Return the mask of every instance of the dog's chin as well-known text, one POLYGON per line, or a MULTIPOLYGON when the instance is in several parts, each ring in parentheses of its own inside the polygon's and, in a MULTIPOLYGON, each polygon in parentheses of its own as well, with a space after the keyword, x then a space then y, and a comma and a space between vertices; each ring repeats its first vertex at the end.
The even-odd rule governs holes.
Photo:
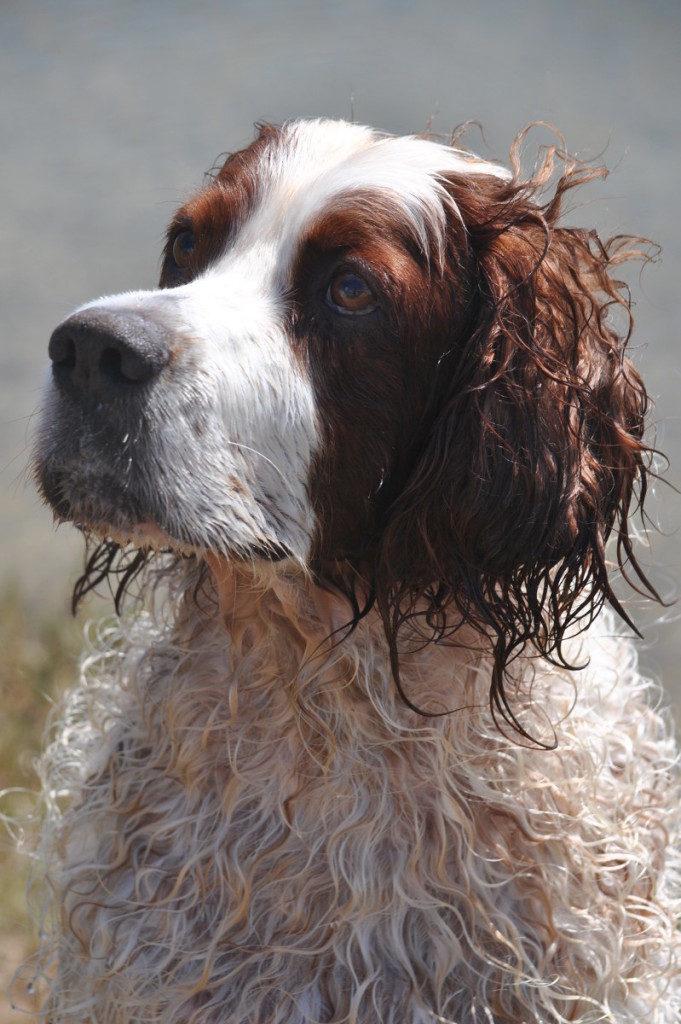
POLYGON ((133 547, 144 551, 178 555, 185 557, 204 558, 210 564, 237 565, 263 563, 271 565, 287 561, 293 557, 287 547, 274 541, 255 543, 246 549, 238 549, 227 544, 218 545, 189 540, 180 540, 167 532, 155 522, 149 520, 127 523, 114 523, 73 518, 72 523, 84 533, 102 542, 113 542, 122 548, 133 547))
POLYGON ((42 497, 51 508, 56 522, 72 524, 96 542, 109 542, 120 547, 201 559, 210 553, 227 562, 242 563, 278 563, 292 560, 301 561, 288 537, 281 537, 277 529, 264 528, 262 509, 252 509, 253 528, 247 521, 249 509, 239 506, 232 517, 228 501, 208 529, 199 529, 202 517, 195 511, 180 508, 180 502, 167 495, 157 502, 157 507, 132 487, 123 487, 115 477, 101 472, 96 476, 82 467, 70 468, 68 473, 61 467, 39 466, 36 475, 42 497))
MULTIPOLYGON (((126 524, 120 522, 114 523, 86 518, 74 517, 67 520, 87 537, 92 539, 96 543, 112 543, 121 548, 135 548, 142 551, 181 555, 187 557, 204 555, 206 551, 204 546, 181 541, 173 537, 152 521, 144 521, 126 524)), ((66 521, 60 516, 55 516, 60 523, 66 521)))
POLYGON ((180 555, 202 555, 207 547, 193 538, 178 538, 169 532, 128 492, 116 493, 114 484, 107 481, 107 486, 101 485, 96 489, 78 486, 78 482, 56 475, 52 477, 45 473, 39 481, 43 498, 51 508, 56 522, 72 525, 97 542, 111 542, 121 547, 132 547, 143 550, 173 553, 180 555))
POLYGON ((125 526, 106 523, 76 522, 77 528, 103 541, 111 541, 122 547, 132 546, 140 549, 188 554, 197 553, 195 548, 179 542, 168 534, 156 524, 150 521, 144 521, 125 526))

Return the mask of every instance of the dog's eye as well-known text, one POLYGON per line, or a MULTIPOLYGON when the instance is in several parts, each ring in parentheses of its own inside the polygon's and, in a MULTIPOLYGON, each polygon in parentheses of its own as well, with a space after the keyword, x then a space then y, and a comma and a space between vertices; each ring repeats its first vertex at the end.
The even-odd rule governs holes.
POLYGON ((178 268, 183 268, 188 265, 195 251, 196 245, 195 237, 193 232, 189 230, 181 230, 175 237, 172 244, 172 256, 175 263, 178 268))
POLYGON ((347 314, 365 314, 374 310, 377 305, 377 300, 372 290, 364 279, 357 273, 348 270, 339 272, 332 280, 327 291, 327 303, 333 308, 340 312, 347 314))

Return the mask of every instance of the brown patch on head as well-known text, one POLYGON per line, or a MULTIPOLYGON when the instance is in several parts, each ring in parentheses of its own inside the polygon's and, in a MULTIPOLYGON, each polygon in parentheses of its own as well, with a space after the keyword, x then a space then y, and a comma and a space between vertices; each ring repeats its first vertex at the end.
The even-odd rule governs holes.
POLYGON ((262 183, 259 176, 264 151, 276 143, 280 130, 270 126, 262 126, 256 140, 244 150, 229 155, 214 179, 178 211, 167 229, 159 286, 166 288, 188 283, 219 259, 251 213, 257 201, 262 183))
MULTIPOLYGON (((442 354, 457 348, 472 294, 466 262, 449 251, 443 268, 436 257, 441 241, 431 236, 426 254, 414 229, 387 194, 367 191, 337 197, 307 231, 291 278, 294 307, 294 343, 312 378, 324 436, 323 455, 317 460, 311 482, 311 495, 320 523, 314 560, 320 564, 361 557, 376 543, 384 511, 404 484, 420 441, 420 429, 437 388, 438 366, 442 354), (329 300, 329 289, 335 275, 346 271, 360 276, 374 292, 377 308, 358 316, 337 311, 329 300)), ((447 246, 467 248, 463 227, 451 211, 447 246)))

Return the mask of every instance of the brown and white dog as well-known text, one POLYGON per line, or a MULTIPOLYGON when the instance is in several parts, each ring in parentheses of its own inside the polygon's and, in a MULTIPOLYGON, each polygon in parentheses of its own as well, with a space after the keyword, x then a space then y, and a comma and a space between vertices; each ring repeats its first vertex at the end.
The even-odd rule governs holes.
POLYGON ((41 847, 47 873, 43 947, 34 970, 50 984, 43 1017, 52 1024, 313 1024, 678 1022, 681 1011, 680 824, 677 748, 619 621, 629 619, 611 589, 604 545, 612 534, 619 564, 645 588, 629 537, 629 513, 644 497, 651 453, 642 438, 647 393, 624 352, 630 326, 626 293, 611 269, 634 253, 625 239, 603 244, 595 233, 560 226, 561 199, 594 172, 567 161, 546 198, 555 153, 524 179, 514 154, 512 172, 425 137, 390 138, 358 125, 319 120, 266 128, 178 212, 169 229, 159 290, 126 293, 85 305, 56 329, 50 343, 52 371, 35 457, 40 487, 59 519, 76 522, 98 541, 76 595, 119 572, 119 596, 137 574, 150 607, 99 633, 42 762, 47 818, 41 847))

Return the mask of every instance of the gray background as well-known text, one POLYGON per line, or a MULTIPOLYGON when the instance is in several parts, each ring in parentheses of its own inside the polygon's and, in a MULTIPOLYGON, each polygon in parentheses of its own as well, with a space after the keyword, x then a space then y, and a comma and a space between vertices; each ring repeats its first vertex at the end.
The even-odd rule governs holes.
MULTIPOLYGON (((54 532, 49 513, 39 505, 27 471, 34 411, 39 403, 50 329, 78 303, 103 293, 155 285, 164 224, 220 153, 249 143, 255 121, 322 114, 356 119, 392 132, 421 131, 433 116, 433 128, 445 132, 471 118, 483 124, 484 140, 474 131, 469 144, 487 156, 504 158, 514 135, 530 121, 547 120, 559 127, 572 151, 602 156, 615 173, 604 183, 589 189, 575 219, 597 223, 606 235, 631 230, 662 244, 663 259, 632 279, 636 304, 636 358, 656 401, 653 417, 658 443, 671 459, 670 482, 680 483, 679 355, 681 104, 681 3, 658 1, 483 0, 468 4, 439 0, 340 0, 336 3, 265 0, 179 3, 174 0, 16 0, 0 3, 0 573, 3 586, 19 582, 37 615, 65 609, 81 543, 67 527, 54 532)), ((678 609, 636 609, 646 634, 643 656, 646 668, 661 675, 680 706, 678 609)), ((666 594, 678 592, 681 501, 670 487, 657 487, 652 514, 662 530, 644 560, 656 566, 655 579, 666 594)))

